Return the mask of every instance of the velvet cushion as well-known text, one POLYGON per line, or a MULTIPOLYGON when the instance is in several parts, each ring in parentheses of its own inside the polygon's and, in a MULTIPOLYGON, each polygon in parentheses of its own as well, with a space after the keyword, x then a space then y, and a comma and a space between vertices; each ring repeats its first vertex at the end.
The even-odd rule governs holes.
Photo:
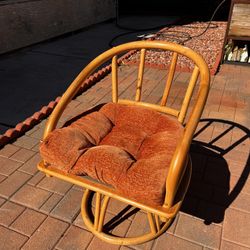
POLYGON ((131 198, 150 205, 160 205, 164 202, 165 188, 165 183, 169 166, 177 144, 183 133, 183 126, 174 118, 146 108, 111 103, 107 103, 97 112, 90 113, 74 122, 68 127, 53 131, 46 139, 47 143, 45 148, 45 141, 41 146, 41 154, 44 159, 54 166, 60 163, 61 169, 76 175, 88 175, 105 183, 112 185, 119 192, 131 198), (69 140, 71 146, 60 143, 63 140, 69 140), (74 140, 70 139, 70 135, 67 129, 70 129, 74 140), (60 145, 60 149, 56 149, 56 145, 60 145), (60 159, 59 159, 64 152, 67 153, 60 159), (77 133, 73 133, 72 129, 77 130, 77 133), (65 138, 59 140, 59 136, 65 138), (83 138, 83 144, 80 142, 83 138))
POLYGON ((117 184, 117 189, 123 194, 134 199, 138 200, 150 205, 161 205, 164 200, 166 179, 169 165, 171 160, 171 157, 166 151, 160 154, 157 154, 146 159, 140 159, 129 168, 125 175, 120 180, 117 184))
POLYGON ((86 136, 76 129, 71 127, 64 127, 66 128, 57 129, 48 135, 43 141, 40 146, 40 150, 43 160, 47 163, 51 164, 64 171, 67 172, 72 168, 78 159, 81 154, 90 147, 93 146, 86 137, 86 136))
POLYGON ((146 138, 143 142, 140 148, 140 150, 138 154, 138 159, 146 159, 152 157, 152 156, 160 154, 164 152, 168 155, 173 155, 175 149, 177 145, 178 139, 177 141, 178 135, 165 131, 163 132, 159 132, 152 135, 146 138))
POLYGON ((100 112, 107 116, 116 126, 120 127, 124 125, 126 125, 143 131, 149 135, 154 134, 157 130, 158 125, 159 127, 160 118, 165 117, 165 115, 163 115, 155 111, 148 109, 139 107, 122 105, 118 105, 113 103, 108 103, 110 104, 106 105, 100 109, 100 112))
POLYGON ((143 131, 136 127, 133 127, 128 125, 124 125, 119 127, 118 126, 114 126, 111 132, 101 141, 101 145, 112 145, 123 149, 133 156, 136 160, 138 152, 143 142, 147 136, 147 134, 143 131))
POLYGON ((109 133, 112 128, 112 124, 110 120, 104 115, 100 112, 93 112, 79 119, 70 125, 73 127, 77 129, 87 137, 93 144, 98 145, 105 135, 106 137, 107 133, 109 133))
POLYGON ((117 147, 108 145, 103 145, 99 146, 93 147, 80 157, 73 169, 72 168, 71 173, 79 175, 86 174, 93 178, 97 179, 105 183, 115 186, 119 181, 120 177, 125 175, 126 172, 129 168, 134 162, 131 158, 127 152, 117 147))

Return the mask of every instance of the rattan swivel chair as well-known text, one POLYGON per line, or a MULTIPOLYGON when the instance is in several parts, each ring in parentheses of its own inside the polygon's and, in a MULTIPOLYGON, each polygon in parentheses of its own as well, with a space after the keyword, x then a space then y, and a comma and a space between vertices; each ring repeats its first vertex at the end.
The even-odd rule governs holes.
POLYGON ((189 184, 191 173, 191 161, 189 155, 189 148, 196 128, 202 113, 208 95, 210 76, 208 67, 202 57, 187 47, 167 42, 157 41, 139 41, 125 44, 115 47, 103 53, 88 64, 73 82, 64 94, 48 120, 40 148, 42 160, 38 165, 39 170, 47 174, 85 188, 81 206, 82 217, 89 230, 98 237, 110 243, 123 245, 140 244, 153 239, 165 232, 178 212, 180 208, 189 184), (85 80, 98 68, 111 59, 112 61, 112 101, 73 121, 62 128, 55 129, 59 119, 67 105, 74 97, 85 80), (150 229, 148 233, 137 237, 127 238, 112 235, 103 230, 104 220, 110 197, 143 210, 147 215, 150 229), (160 104, 152 104, 141 101, 145 56, 149 49, 170 51, 172 56, 168 71, 165 87, 160 104), (120 99, 118 79, 119 56, 131 50, 136 50, 140 55, 138 70, 138 77, 135 100, 120 99), (166 106, 179 55, 184 56, 193 61, 194 66, 180 110, 174 109, 166 106), (196 83, 199 82, 198 94, 188 118, 183 125, 196 83), (92 193, 95 193, 95 207, 93 220, 88 208, 92 193))

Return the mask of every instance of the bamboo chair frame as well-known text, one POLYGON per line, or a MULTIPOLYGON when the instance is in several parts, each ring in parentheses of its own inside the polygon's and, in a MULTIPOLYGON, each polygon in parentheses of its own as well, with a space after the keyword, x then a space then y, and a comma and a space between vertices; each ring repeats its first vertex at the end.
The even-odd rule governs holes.
POLYGON ((42 160, 38 165, 38 169, 43 172, 48 176, 53 176, 85 188, 81 206, 82 217, 86 225, 93 234, 110 243, 123 245, 140 244, 153 239, 165 232, 178 212, 180 208, 188 187, 191 175, 191 161, 188 153, 192 138, 202 113, 207 97, 209 89, 210 75, 208 67, 204 60, 200 55, 188 48, 174 43, 159 41, 138 41, 121 45, 113 48, 103 53, 92 61, 82 70, 63 95, 60 101, 52 113, 46 125, 44 133, 44 138, 52 131, 56 128, 57 123, 67 105, 77 93, 83 83, 92 72, 109 59, 112 59, 112 102, 130 105, 137 105, 152 109, 177 117, 179 122, 183 124, 195 85, 200 75, 200 83, 197 98, 189 118, 186 124, 183 137, 178 144, 172 159, 166 181, 166 194, 163 206, 150 206, 128 198, 117 193, 113 188, 87 178, 64 173, 58 169, 51 167, 47 167, 42 160), (144 210, 147 214, 150 227, 150 232, 141 236, 130 238, 124 238, 111 235, 103 232, 103 225, 105 214, 110 198, 114 198, 125 203, 144 210), (174 52, 173 53, 165 88, 160 105, 141 102, 141 94, 146 51, 149 49, 160 49, 174 52), (118 99, 118 55, 126 52, 130 50, 141 50, 135 101, 118 99), (166 106, 167 100, 173 79, 178 58, 178 53, 191 59, 195 64, 185 96, 180 110, 173 109, 166 106), (88 205, 90 201, 90 193, 96 192, 96 203, 94 215, 94 222, 90 219, 91 217, 88 211, 88 205))

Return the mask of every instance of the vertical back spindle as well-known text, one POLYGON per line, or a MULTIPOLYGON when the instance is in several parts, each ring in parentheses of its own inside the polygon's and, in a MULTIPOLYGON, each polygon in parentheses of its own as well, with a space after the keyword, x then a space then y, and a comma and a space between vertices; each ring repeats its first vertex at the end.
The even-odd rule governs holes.
POLYGON ((115 103, 119 102, 118 101, 118 71, 117 60, 117 56, 114 56, 112 59, 112 101, 115 103))
POLYGON ((187 90, 182 104, 178 118, 178 121, 182 123, 184 123, 183 122, 185 118, 188 107, 189 104, 192 96, 195 85, 199 75, 199 69, 196 65, 192 73, 187 90))
POLYGON ((175 52, 174 51, 172 58, 167 79, 164 91, 161 102, 162 107, 163 106, 165 106, 167 102, 167 98, 168 98, 171 87, 175 72, 178 56, 179 55, 175 52))
POLYGON ((101 194, 97 192, 96 195, 96 204, 95 211, 94 226, 95 230, 99 229, 98 228, 100 214, 101 198, 101 194))
POLYGON ((136 101, 140 101, 141 97, 142 84, 143 78, 144 69, 145 61, 146 49, 141 49, 140 64, 139 63, 138 78, 136 92, 135 102, 136 101))

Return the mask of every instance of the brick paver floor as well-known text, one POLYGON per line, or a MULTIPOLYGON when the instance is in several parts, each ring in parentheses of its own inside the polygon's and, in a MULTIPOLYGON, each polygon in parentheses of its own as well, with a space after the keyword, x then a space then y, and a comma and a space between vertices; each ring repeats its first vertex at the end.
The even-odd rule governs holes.
MULTIPOLYGON (((229 65, 223 65, 219 73, 211 80, 211 89, 206 107, 196 132, 191 149, 191 153, 193 164, 193 173, 190 187, 181 211, 168 231, 156 240, 137 246, 122 247, 105 243, 92 235, 86 228, 81 220, 80 205, 82 194, 82 189, 78 187, 54 178, 49 178, 37 170, 36 165, 40 159, 38 148, 45 122, 43 121, 14 142, 10 143, 0 150, 0 249, 61 249, 156 249, 186 249, 250 249, 250 209, 249 154, 250 144, 249 140, 250 110, 250 71, 248 67, 229 65)), ((106 217, 107 227, 115 234, 126 236, 138 235, 148 229, 145 214, 113 200, 108 209, 108 213, 106 217), (123 214, 123 223, 116 223, 114 216, 119 213, 123 214)), ((60 122, 60 126, 66 120, 91 106, 111 100, 109 75, 94 86, 71 102, 60 122)), ((143 100, 151 102, 159 102, 167 72, 162 70, 147 68, 143 88, 143 100)), ((123 97, 133 97, 136 74, 134 66, 120 66, 119 73, 121 81, 119 89, 123 97)), ((190 73, 176 73, 175 82, 168 102, 170 106, 178 107, 190 73)))

